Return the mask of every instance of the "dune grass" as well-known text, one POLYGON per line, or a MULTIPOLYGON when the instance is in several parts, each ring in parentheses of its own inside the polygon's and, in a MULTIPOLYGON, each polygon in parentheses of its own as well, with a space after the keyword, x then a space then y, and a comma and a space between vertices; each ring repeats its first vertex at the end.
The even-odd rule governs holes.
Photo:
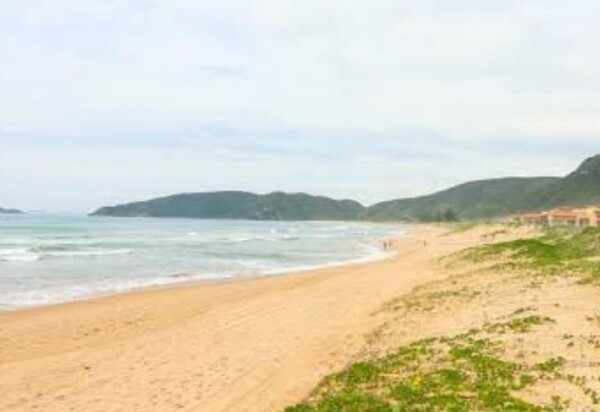
POLYGON ((591 283, 600 281, 600 233, 597 229, 591 228, 578 233, 571 233, 563 231, 551 231, 540 237, 529 239, 521 239, 476 247, 463 252, 464 256, 473 261, 480 262, 496 260, 502 262, 495 267, 502 269, 512 268, 540 275, 565 274, 576 274, 582 276, 581 282, 591 283))
POLYGON ((308 400, 301 404, 287 408, 284 412, 392 412, 415 411, 558 411, 565 410, 565 405, 558 399, 550 400, 548 404, 534 404, 519 396, 519 392, 541 380, 556 376, 563 364, 563 358, 552 358, 541 363, 532 365, 503 358, 503 349, 501 341, 490 338, 490 333, 498 333, 506 328, 516 333, 524 333, 551 320, 533 316, 516 318, 502 324, 489 325, 481 330, 474 330, 457 336, 425 339, 400 348, 384 358, 354 363, 342 372, 327 377, 308 400))
MULTIPOLYGON (((369 412, 504 411, 521 412, 569 410, 569 402, 557 397, 535 402, 526 397, 528 389, 549 381, 564 381, 581 388, 595 406, 600 404, 600 395, 588 386, 584 378, 567 374, 564 369, 566 361, 562 356, 555 356, 539 362, 526 361, 524 357, 506 355, 506 339, 519 340, 522 334, 532 333, 546 325, 556 323, 553 319, 534 314, 536 307, 522 307, 500 322, 483 324, 480 328, 458 335, 424 339, 399 348, 385 357, 356 362, 341 372, 328 376, 305 402, 286 408, 284 412, 369 412)), ((578 274, 585 283, 600 282, 600 233, 594 228, 577 233, 551 231, 538 238, 524 239, 486 245, 466 250, 458 256, 478 262, 489 262, 498 268, 516 270, 522 273, 538 275, 578 274)), ((423 299, 442 299, 470 294, 471 290, 462 289, 454 291, 444 291, 416 296, 419 303, 423 299)), ((410 301, 393 301, 392 308, 410 301)))

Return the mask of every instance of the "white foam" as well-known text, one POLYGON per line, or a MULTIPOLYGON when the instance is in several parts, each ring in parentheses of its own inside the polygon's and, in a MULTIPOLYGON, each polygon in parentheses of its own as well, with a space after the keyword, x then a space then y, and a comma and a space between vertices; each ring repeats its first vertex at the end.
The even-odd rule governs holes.
POLYGON ((130 249, 104 250, 81 250, 59 251, 45 251, 34 248, 13 248, 11 249, 0 249, 0 261, 29 262, 34 262, 44 259, 59 258, 82 257, 96 257, 128 254, 134 252, 130 249))
POLYGON ((0 256, 7 256, 17 254, 27 253, 29 249, 25 247, 21 247, 23 248, 10 248, 0 249, 0 256))
POLYGON ((342 259, 337 261, 333 261, 325 263, 309 265, 299 265, 291 267, 273 269, 263 272, 265 275, 275 275, 299 272, 329 268, 339 267, 348 265, 373 262, 383 260, 392 257, 398 253, 394 251, 385 251, 378 249, 373 249, 369 255, 357 258, 349 259, 342 259))
POLYGON ((92 297, 148 288, 166 286, 200 281, 232 279, 253 276, 272 276, 305 271, 383 260, 395 254, 394 252, 385 251, 371 246, 369 255, 353 259, 347 259, 319 264, 309 265, 296 265, 266 269, 263 262, 257 261, 253 263, 247 259, 244 263, 248 266, 248 270, 241 270, 230 272, 179 272, 164 276, 127 279, 107 279, 90 283, 22 292, 8 292, 0 293, 0 309, 12 309, 48 305, 84 299, 92 297), (254 270, 249 268, 254 266, 254 270))
POLYGON ((131 249, 120 249, 116 250, 81 250, 50 252, 45 252, 41 254, 41 258, 64 257, 84 257, 88 256, 92 257, 118 255, 129 254, 133 252, 131 249))
POLYGON ((0 308, 16 309, 21 308, 48 305, 80 300, 88 298, 148 288, 173 285, 180 283, 184 283, 231 278, 234 275, 228 274, 207 273, 197 274, 180 273, 172 276, 164 276, 158 277, 112 280, 107 280, 86 284, 52 288, 48 289, 19 292, 8 292, 0 293, 0 308))
POLYGON ((0 249, 0 261, 18 261, 29 262, 38 260, 40 258, 40 254, 31 252, 29 248, 13 248, 9 249, 0 249))
POLYGON ((65 220, 66 233, 61 225, 56 232, 67 234, 49 236, 46 228, 32 233, 28 243, 14 242, 24 234, 17 230, 0 245, 0 309, 45 305, 144 288, 199 281, 277 275, 384 259, 392 254, 381 250, 378 236, 395 237, 389 227, 379 228, 375 226, 345 225, 282 224, 282 227, 262 226, 237 222, 194 222, 184 229, 177 222, 177 227, 155 228, 150 225, 156 221, 148 221, 149 228, 119 220, 124 230, 113 229, 114 222, 98 233, 86 226, 83 232, 69 230, 69 221, 65 220), (117 258, 109 258, 117 255, 131 255, 117 258), (10 264, 5 261, 22 262, 10 264))

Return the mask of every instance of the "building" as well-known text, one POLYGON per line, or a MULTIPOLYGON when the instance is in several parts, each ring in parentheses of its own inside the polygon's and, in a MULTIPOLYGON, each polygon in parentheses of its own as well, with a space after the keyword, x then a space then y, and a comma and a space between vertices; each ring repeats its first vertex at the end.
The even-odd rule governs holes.
POLYGON ((538 213, 529 213, 518 216, 514 219, 522 224, 531 225, 536 225, 554 227, 567 227, 578 228, 595 227, 600 228, 600 206, 591 206, 583 208, 565 208, 555 209, 538 213))

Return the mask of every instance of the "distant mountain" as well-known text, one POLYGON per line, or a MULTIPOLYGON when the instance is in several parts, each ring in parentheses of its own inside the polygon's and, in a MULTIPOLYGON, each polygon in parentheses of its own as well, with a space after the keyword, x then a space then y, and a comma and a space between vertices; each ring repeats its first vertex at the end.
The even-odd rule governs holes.
POLYGON ((289 194, 278 192, 265 195, 234 191, 206 193, 184 194, 99 209, 93 215, 110 216, 188 217, 192 218, 272 220, 358 220, 381 221, 434 221, 459 219, 463 220, 495 218, 523 212, 546 209, 555 207, 600 204, 600 155, 585 160, 578 169, 565 177, 515 177, 468 182, 430 195, 382 202, 367 208, 353 200, 338 200, 304 194, 289 194))
POLYGON ((444 215, 450 211, 459 219, 472 219, 491 218, 537 207, 539 203, 538 198, 561 179, 552 177, 539 177, 537 178, 510 178, 476 181, 462 184, 446 190, 422 197, 395 200, 379 203, 368 208, 366 215, 366 220, 385 221, 395 220, 424 221, 444 220, 444 215))
POLYGON ((22 214, 23 212, 17 209, 13 209, 1 208, 0 206, 0 214, 22 214))
POLYGON ((426 196, 382 202, 368 208, 365 218, 369 220, 385 221, 402 220, 430 221, 443 219, 446 214, 454 215, 460 219, 479 219, 499 217, 529 211, 540 210, 563 206, 582 206, 600 203, 600 155, 585 160, 577 170, 563 178, 554 177, 508 178, 477 181, 459 185, 449 189, 426 196))
POLYGON ((364 211, 364 207, 360 203, 350 200, 336 200, 325 197, 308 195, 300 193, 292 194, 277 192, 265 195, 259 195, 247 192, 235 191, 226 191, 222 192, 181 194, 111 207, 104 207, 91 214, 100 216, 141 217, 172 217, 218 219, 282 220, 358 220, 364 211))

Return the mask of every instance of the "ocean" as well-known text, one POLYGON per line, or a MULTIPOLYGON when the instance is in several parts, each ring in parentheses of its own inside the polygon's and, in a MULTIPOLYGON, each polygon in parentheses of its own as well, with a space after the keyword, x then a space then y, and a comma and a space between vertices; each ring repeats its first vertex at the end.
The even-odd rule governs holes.
POLYGON ((280 275, 295 271, 354 262, 381 259, 388 253, 381 249, 382 239, 403 234, 405 229, 400 226, 347 222, 290 222, 92 217, 75 215, 28 214, 24 215, 0 215, 0 310, 9 310, 31 306, 45 305, 135 289, 194 281, 230 279, 268 275, 280 275))

